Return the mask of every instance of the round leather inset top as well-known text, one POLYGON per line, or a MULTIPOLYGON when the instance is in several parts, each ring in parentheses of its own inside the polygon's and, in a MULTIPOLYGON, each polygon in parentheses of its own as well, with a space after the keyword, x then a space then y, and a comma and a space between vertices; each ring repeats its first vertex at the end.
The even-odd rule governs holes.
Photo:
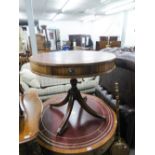
POLYGON ((65 105, 61 107, 50 107, 49 104, 59 102, 64 99, 66 94, 60 94, 62 95, 57 95, 48 100, 44 103, 45 108, 44 106, 43 114, 41 120, 40 126, 39 141, 40 144, 47 149, 58 153, 72 154, 82 152, 90 151, 96 149, 105 145, 113 138, 116 128, 116 126, 117 122, 115 113, 111 110, 111 108, 106 105, 102 100, 94 96, 83 94, 82 95, 83 97, 87 97, 87 103, 89 106, 100 114, 106 116, 106 121, 94 117, 81 108, 77 101, 74 102, 74 106, 65 131, 62 136, 57 135, 57 130, 61 123, 64 115, 66 113, 66 109, 67 105, 65 105))

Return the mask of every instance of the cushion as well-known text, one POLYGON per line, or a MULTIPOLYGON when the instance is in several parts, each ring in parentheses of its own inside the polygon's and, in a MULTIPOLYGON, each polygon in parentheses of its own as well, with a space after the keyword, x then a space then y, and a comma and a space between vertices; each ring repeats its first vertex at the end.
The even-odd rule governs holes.
POLYGON ((38 78, 37 80, 37 76, 28 69, 23 69, 20 73, 20 78, 26 83, 30 86, 36 88, 40 88, 40 84, 38 78))
POLYGON ((70 79, 66 78, 65 79, 63 78, 57 78, 50 76, 52 77, 40 76, 37 75, 38 79, 40 83, 40 87, 46 87, 59 85, 68 84, 70 83, 70 79))
POLYGON ((29 89, 29 86, 24 82, 20 81, 20 83, 22 86, 22 87, 24 90, 25 91, 29 89))
MULTIPOLYGON (((68 91, 71 87, 71 85, 69 84, 65 84, 63 85, 59 85, 51 86, 43 88, 41 88, 37 89, 37 91, 40 97, 41 96, 46 95, 50 95, 54 94, 61 93, 68 91)), ((79 90, 85 90, 93 88, 96 89, 94 88, 98 85, 99 81, 99 76, 98 76, 93 80, 86 79, 88 80, 81 82, 83 83, 78 83, 77 86, 79 90)))
MULTIPOLYGON (((70 84, 70 78, 57 78, 50 76, 52 77, 49 77, 37 76, 39 80, 40 84, 40 87, 46 87, 59 85, 70 84)), ((80 82, 92 80, 94 80, 94 77, 89 77, 87 78, 79 78, 77 79, 79 83, 80 82)))
POLYGON ((29 84, 30 86, 36 88, 40 88, 40 84, 38 80, 36 79, 32 79, 29 84))

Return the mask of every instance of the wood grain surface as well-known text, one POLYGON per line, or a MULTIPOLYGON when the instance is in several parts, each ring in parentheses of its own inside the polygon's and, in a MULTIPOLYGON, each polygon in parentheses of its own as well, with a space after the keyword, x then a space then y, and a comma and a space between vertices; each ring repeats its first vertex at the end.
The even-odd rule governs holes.
POLYGON ((22 103, 21 99, 21 95, 20 98, 20 103, 24 111, 24 117, 19 120, 20 121, 19 128, 19 143, 21 144, 29 141, 35 138, 36 138, 37 135, 39 130, 39 123, 41 115, 42 110, 43 108, 42 103, 37 94, 36 91, 31 90, 24 94, 24 99, 22 103))
POLYGON ((66 51, 68 52, 62 51, 58 51, 60 52, 55 52, 45 53, 34 55, 30 57, 30 63, 32 72, 43 75, 51 76, 71 77, 71 78, 76 77, 80 77, 91 76, 101 74, 110 71, 115 68, 115 62, 114 64, 115 56, 114 54, 104 52, 86 51, 66 51))

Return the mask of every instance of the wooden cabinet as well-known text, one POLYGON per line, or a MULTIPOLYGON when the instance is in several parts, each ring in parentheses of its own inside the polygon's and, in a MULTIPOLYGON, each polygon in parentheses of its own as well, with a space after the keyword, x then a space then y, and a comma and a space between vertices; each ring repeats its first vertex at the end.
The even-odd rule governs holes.
POLYGON ((109 41, 118 41, 118 36, 110 36, 109 39, 109 41))
POLYGON ((98 50, 108 47, 108 41, 96 41, 96 50, 98 50))
MULTIPOLYGON (((46 40, 44 35, 40 34, 36 34, 36 43, 37 45, 38 53, 44 52, 48 52, 51 50, 45 46, 46 40)), ((31 44, 30 39, 29 37, 30 47, 30 52, 31 50, 31 44)))
POLYGON ((82 47, 86 47, 88 43, 89 38, 92 37, 90 35, 78 34, 72 34, 74 35, 69 35, 69 41, 73 43, 74 42, 76 42, 76 46, 82 47))
POLYGON ((38 51, 46 49, 45 48, 45 36, 38 34, 36 35, 36 39, 38 51))
POLYGON ((100 36, 100 41, 108 41, 108 36, 100 36))
POLYGON ((112 47, 110 48, 117 47, 121 47, 121 41, 118 41, 118 36, 108 36, 110 37, 106 36, 100 36, 100 41, 96 41, 96 50, 98 50, 108 47, 112 47))
POLYGON ((121 47, 121 41, 110 41, 109 45, 110 43, 110 47, 121 47))

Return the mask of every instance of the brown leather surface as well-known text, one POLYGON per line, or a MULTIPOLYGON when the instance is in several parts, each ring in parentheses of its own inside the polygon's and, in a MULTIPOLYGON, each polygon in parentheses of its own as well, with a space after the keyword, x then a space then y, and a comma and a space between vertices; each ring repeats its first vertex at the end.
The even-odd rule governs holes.
POLYGON ((41 119, 40 128, 39 138, 41 143, 40 144, 44 147, 52 151, 59 152, 63 152, 67 153, 72 152, 72 153, 79 152, 89 151, 100 147, 105 145, 113 138, 116 128, 116 122, 117 124, 115 113, 100 99, 94 96, 90 95, 82 94, 83 97, 87 95, 87 103, 93 110, 97 111, 100 115, 105 115, 107 120, 105 121, 101 119, 96 118, 86 112, 85 110, 81 109, 80 105, 75 100, 73 110, 69 119, 69 122, 65 131, 63 135, 59 137, 56 133, 56 132, 61 122, 66 111, 66 105, 59 107, 54 107, 50 108, 49 105, 50 104, 63 100, 66 94, 60 94, 62 95, 58 95, 54 96, 50 99, 45 102, 44 103, 44 107, 43 114, 41 119))

